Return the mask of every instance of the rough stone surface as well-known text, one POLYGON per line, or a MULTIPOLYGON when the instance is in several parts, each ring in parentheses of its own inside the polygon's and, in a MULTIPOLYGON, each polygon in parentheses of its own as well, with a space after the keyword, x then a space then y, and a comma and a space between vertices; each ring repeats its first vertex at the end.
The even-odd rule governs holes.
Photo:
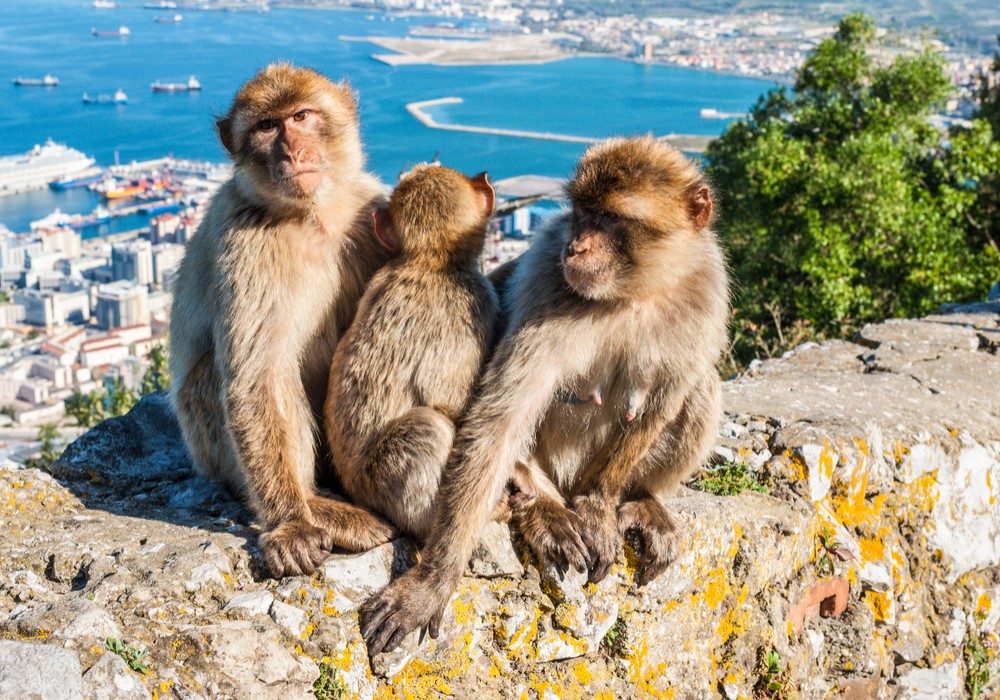
MULTIPOLYGON (((770 491, 722 497, 687 487, 666 502, 679 521, 677 559, 664 575, 640 589, 631 580, 642 542, 630 536, 611 574, 597 586, 541 563, 506 525, 491 525, 448 607, 437 641, 412 634, 397 651, 369 659, 358 629, 357 607, 416 561, 416 547, 404 538, 362 554, 334 553, 314 576, 270 580, 257 545, 259 530, 246 511, 217 486, 194 477, 166 401, 156 395, 139 403, 127 417, 107 421, 75 441, 49 475, 34 469, 0 472, 0 636, 50 653, 71 654, 90 675, 115 661, 104 651, 103 634, 148 651, 149 675, 131 674, 155 699, 202 700, 307 698, 324 662, 355 698, 446 698, 765 698, 761 660, 771 648, 779 654, 788 699, 965 697, 972 650, 982 650, 991 678, 1000 676, 996 647, 1000 604, 1000 337, 1000 302, 947 308, 925 319, 870 325, 852 342, 805 343, 779 359, 754 362, 746 372, 723 385, 725 416, 718 440, 719 457, 749 466, 770 491), (833 577, 848 582, 847 607, 835 615, 810 595, 833 577), (801 613, 801 633, 792 626, 792 609, 801 613)), ((997 698, 996 679, 980 697, 997 698)))
POLYGON ((79 659, 75 652, 54 646, 0 640, 0 698, 7 700, 84 700, 82 689, 79 659))
POLYGON ((137 674, 131 671, 127 663, 116 654, 107 651, 83 676, 83 694, 86 700, 151 700, 150 692, 137 674))

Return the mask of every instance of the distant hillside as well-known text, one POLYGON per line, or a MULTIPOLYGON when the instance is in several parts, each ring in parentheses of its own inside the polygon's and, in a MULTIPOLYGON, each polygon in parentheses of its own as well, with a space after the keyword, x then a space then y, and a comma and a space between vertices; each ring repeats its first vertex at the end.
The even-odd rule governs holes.
POLYGON ((834 22, 844 15, 857 10, 862 10, 876 17, 881 26, 891 27, 897 24, 908 28, 939 27, 951 43, 989 53, 996 49, 996 37, 1000 30, 1000 5, 994 0, 849 0, 842 2, 823 2, 819 0, 565 0, 564 7, 580 10, 590 9, 602 14, 622 14, 631 13, 656 16, 669 15, 692 17, 720 14, 745 14, 763 11, 773 12, 790 17, 804 17, 816 20, 834 22))

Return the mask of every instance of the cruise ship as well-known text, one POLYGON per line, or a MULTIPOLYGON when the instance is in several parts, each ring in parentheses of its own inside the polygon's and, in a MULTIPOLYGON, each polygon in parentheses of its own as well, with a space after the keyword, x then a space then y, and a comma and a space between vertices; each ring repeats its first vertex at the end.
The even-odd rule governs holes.
POLYGON ((50 182, 87 169, 95 163, 95 159, 65 145, 54 143, 51 139, 41 146, 36 146, 27 153, 13 156, 0 157, 0 195, 42 188, 50 182))

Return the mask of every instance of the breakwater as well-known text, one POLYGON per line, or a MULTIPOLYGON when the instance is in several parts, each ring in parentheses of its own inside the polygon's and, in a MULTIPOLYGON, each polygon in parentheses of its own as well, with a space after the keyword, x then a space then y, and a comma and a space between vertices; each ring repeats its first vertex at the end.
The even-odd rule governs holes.
MULTIPOLYGON (((446 97, 435 99, 409 103, 405 105, 406 110, 425 126, 429 128, 445 130, 557 141, 581 143, 594 143, 602 139, 597 138, 542 132, 538 132, 454 124, 441 124, 425 111, 424 108, 447 104, 460 104, 465 101, 459 97, 446 97)), ((661 137, 684 151, 702 154, 713 137, 708 136, 677 134, 670 134, 661 137)))

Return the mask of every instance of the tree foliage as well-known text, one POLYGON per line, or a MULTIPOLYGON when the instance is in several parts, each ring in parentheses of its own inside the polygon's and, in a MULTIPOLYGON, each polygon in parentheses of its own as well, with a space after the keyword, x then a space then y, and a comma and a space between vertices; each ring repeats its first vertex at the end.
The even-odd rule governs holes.
POLYGON ((127 388, 121 378, 115 378, 110 385, 85 394, 78 391, 65 401, 67 414, 77 419, 77 424, 83 427, 90 427, 108 418, 125 415, 141 398, 154 392, 169 389, 169 374, 168 369, 169 353, 166 338, 150 349, 148 367, 142 378, 139 391, 127 388))
POLYGON ((741 363, 782 350, 790 341, 846 334, 863 323, 895 316, 918 316, 945 302, 982 300, 1000 270, 996 220, 986 217, 985 204, 995 191, 1000 151, 988 121, 976 120, 972 129, 941 134, 927 119, 950 93, 942 59, 924 43, 914 48, 897 36, 880 36, 873 20, 860 13, 843 18, 836 33, 817 47, 800 69, 793 92, 781 87, 764 95, 746 120, 734 123, 708 149, 705 165, 723 200, 720 230, 735 280, 734 359, 741 363))

